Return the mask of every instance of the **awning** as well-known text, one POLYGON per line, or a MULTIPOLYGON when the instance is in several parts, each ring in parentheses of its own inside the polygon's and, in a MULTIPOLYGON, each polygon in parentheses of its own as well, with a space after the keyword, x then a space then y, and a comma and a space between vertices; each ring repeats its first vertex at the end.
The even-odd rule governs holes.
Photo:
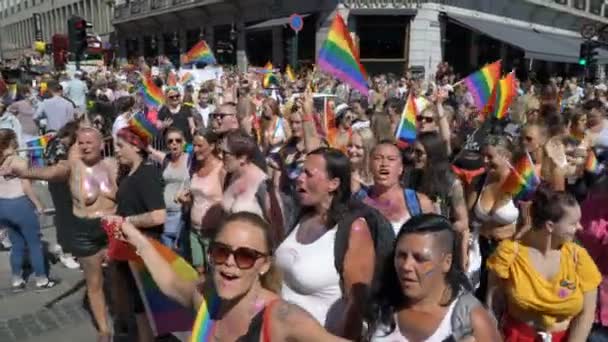
MULTIPOLYGON (((448 14, 448 17, 459 24, 470 29, 487 35, 493 38, 504 42, 524 50, 526 58, 554 62, 573 63, 577 63, 579 58, 580 46, 582 42, 581 38, 573 37, 551 33, 541 32, 529 27, 520 27, 504 23, 490 21, 472 17, 452 14, 448 14)), ((598 57, 599 62, 608 62, 608 51, 604 50, 600 50, 598 57)))
MULTIPOLYGON (((280 26, 289 25, 290 21, 290 17, 283 17, 281 18, 277 18, 268 20, 255 24, 246 27, 247 30, 263 29, 270 28, 277 26, 280 26)), ((309 16, 309 14, 302 14, 301 17, 305 18, 309 16)))

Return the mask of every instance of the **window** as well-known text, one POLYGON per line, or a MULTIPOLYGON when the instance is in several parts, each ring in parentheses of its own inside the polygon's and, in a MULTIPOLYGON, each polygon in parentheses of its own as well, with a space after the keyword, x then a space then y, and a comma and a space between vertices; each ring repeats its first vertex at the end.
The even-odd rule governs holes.
POLYGON ((359 41, 360 58, 365 59, 406 59, 405 52, 406 28, 410 21, 406 18, 399 16, 359 16, 357 19, 357 30, 359 41))
POLYGON ((583 10, 583 12, 586 8, 586 4, 587 0, 573 0, 573 4, 576 9, 583 10))
POLYGON ((589 6, 589 11, 594 14, 599 15, 601 15, 602 6, 604 2, 604 0, 588 0, 590 1, 589 6))

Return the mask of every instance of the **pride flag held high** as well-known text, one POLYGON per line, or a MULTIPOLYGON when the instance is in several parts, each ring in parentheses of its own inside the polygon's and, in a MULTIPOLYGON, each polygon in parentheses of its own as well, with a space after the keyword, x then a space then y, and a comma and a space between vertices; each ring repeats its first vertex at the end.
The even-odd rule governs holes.
POLYGON ((513 71, 505 77, 501 79, 495 88, 493 92, 493 96, 490 103, 493 108, 492 112, 492 116, 500 120, 504 119, 507 115, 508 110, 511 105, 517 94, 517 89, 515 75, 513 71))
POLYGON ((330 29, 327 37, 320 50, 317 63, 320 69, 348 84, 365 96, 368 94, 368 89, 367 76, 355 50, 350 34, 342 17, 337 13, 330 29))
POLYGON ((491 99, 491 96, 495 87, 499 81, 501 73, 501 61, 499 60, 491 64, 485 66, 479 70, 471 74, 461 81, 462 83, 466 85, 473 98, 476 108, 481 112, 491 99))
POLYGON ((535 171, 534 165, 528 153, 518 160, 515 166, 511 166, 511 172, 505 181, 502 186, 502 191, 513 196, 514 199, 519 200, 528 200, 534 192, 540 183, 540 179, 535 171))
POLYGON ((417 109, 416 102, 412 93, 408 97, 406 105, 402 114, 401 119, 395 134, 398 142, 410 144, 415 140, 417 135, 416 122, 417 109))
MULTIPOLYGON (((193 326, 195 317, 191 309, 185 308, 178 303, 167 297, 162 293, 143 261, 141 259, 129 263, 141 297, 153 332, 155 336, 163 335, 174 332, 181 332, 190 331, 193 326)), ((198 274, 184 259, 180 257, 173 251, 156 240, 149 239, 153 246, 161 255, 178 277, 185 281, 194 281, 198 278, 198 274)))
POLYGON ((145 103, 147 107, 155 108, 159 108, 164 102, 164 96, 161 89, 156 85, 150 77, 143 77, 140 91, 143 97, 145 103))
POLYGON ((188 51, 185 56, 184 59, 185 64, 200 63, 212 64, 216 64, 216 60, 211 50, 205 41, 201 40, 188 51))
POLYGON ((31 166, 40 167, 44 166, 44 162, 43 158, 44 152, 50 140, 54 137, 54 133, 49 133, 29 140, 25 143, 28 150, 29 160, 31 166))
POLYGON ((159 132, 158 129, 152 121, 142 112, 138 112, 129 119, 129 124, 132 130, 134 130, 137 134, 139 136, 143 138, 144 136, 150 143, 159 132))

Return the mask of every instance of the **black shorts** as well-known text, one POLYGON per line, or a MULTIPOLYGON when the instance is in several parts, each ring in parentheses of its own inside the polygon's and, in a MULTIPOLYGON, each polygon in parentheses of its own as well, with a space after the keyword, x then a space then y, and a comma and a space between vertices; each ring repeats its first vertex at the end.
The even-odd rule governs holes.
POLYGON ((75 217, 73 220, 71 232, 71 238, 67 238, 69 247, 67 249, 76 257, 86 257, 94 255, 107 246, 107 236, 101 225, 101 218, 83 218, 75 217))

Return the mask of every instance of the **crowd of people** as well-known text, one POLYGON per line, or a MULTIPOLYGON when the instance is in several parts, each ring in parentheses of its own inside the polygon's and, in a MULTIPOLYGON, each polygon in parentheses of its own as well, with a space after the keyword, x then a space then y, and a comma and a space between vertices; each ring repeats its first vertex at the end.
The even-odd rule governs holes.
POLYGON ((554 78, 545 86, 522 80, 507 119, 488 118, 475 106, 470 91, 457 82, 448 65, 440 64, 435 82, 387 73, 369 78, 370 93, 364 96, 332 77, 304 68, 295 78, 275 71, 280 82, 264 88, 259 71, 240 72, 226 69, 222 76, 195 86, 170 82, 171 71, 162 69, 153 81, 163 89, 164 103, 157 111, 146 109, 138 84, 142 77, 149 77, 150 69, 143 63, 118 70, 43 76, 44 91, 20 83, 17 98, 4 100, 0 114, 0 225, 7 228, 11 244, 12 287, 17 291, 27 288, 21 271, 28 252, 39 290, 51 288, 58 282, 45 270, 37 214, 45 209, 31 188, 31 181, 47 180, 54 206, 58 243, 69 258, 84 271, 89 302, 100 341, 110 341, 113 334, 135 333, 141 342, 155 340, 128 262, 106 259, 107 239, 124 240, 133 246, 163 293, 194 312, 206 312, 205 333, 195 341, 511 341, 608 341, 608 282, 605 259, 608 185, 602 164, 608 155, 607 87, 579 87, 579 80, 554 78), (514 198, 504 187, 516 161, 529 154, 541 183, 530 198, 514 198), (151 238, 172 249, 189 262, 201 276, 190 283, 180 278, 152 244, 151 238), (405 145, 395 138, 408 95, 417 100, 416 141, 405 145), (40 135, 40 130, 56 133, 45 149, 45 167, 31 167, 23 151, 24 141, 40 135), (153 139, 145 135, 129 119, 144 112, 161 132, 153 139), (111 275, 110 302, 103 290, 103 274, 111 275), (132 333, 125 322, 134 314, 138 330, 132 333), (102 226, 112 221, 116 227, 108 237, 102 226), (594 160, 598 165, 590 170, 587 161, 594 160))

